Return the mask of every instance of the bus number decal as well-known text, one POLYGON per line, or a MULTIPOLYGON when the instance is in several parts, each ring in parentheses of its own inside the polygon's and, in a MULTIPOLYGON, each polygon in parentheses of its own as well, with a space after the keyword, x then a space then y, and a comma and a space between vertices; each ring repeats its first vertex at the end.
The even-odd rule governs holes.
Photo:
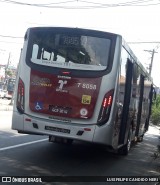
POLYGON ((96 85, 92 84, 81 83, 77 83, 78 87, 82 87, 84 89, 96 90, 96 85))
POLYGON ((84 104, 90 104, 91 102, 91 96, 87 95, 82 95, 82 99, 81 103, 84 104))

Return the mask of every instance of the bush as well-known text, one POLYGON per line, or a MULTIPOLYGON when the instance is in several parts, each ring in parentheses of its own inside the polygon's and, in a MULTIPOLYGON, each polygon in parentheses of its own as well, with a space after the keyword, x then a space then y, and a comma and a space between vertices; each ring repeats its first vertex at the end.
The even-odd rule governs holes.
POLYGON ((155 126, 156 125, 160 124, 160 95, 158 95, 156 99, 157 100, 154 100, 152 107, 152 114, 151 116, 152 122, 155 126))
POLYGON ((152 115, 151 119, 152 117, 152 122, 154 125, 158 125, 160 122, 160 110, 156 109, 158 108, 153 107, 152 110, 152 115))

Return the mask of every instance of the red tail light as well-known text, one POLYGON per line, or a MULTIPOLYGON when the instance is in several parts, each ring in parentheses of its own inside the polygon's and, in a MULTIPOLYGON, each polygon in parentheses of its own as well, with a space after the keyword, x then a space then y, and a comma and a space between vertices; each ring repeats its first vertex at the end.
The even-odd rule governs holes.
POLYGON ((112 103, 113 98, 114 90, 110 90, 112 91, 107 92, 104 97, 103 100, 99 115, 98 119, 98 123, 101 125, 105 124, 108 120, 109 118, 111 109, 112 103))
POLYGON ((21 79, 20 77, 19 80, 18 85, 17 100, 16 104, 17 102, 16 106, 17 104, 17 108, 20 113, 24 113, 24 84, 22 80, 21 79))
POLYGON ((106 108, 106 107, 111 105, 112 103, 112 96, 110 95, 109 97, 105 97, 103 101, 103 107, 106 108))

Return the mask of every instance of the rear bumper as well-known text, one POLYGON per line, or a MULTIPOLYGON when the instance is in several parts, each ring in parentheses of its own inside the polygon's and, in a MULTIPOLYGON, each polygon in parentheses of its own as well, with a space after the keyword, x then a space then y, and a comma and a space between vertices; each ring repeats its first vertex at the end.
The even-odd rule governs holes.
POLYGON ((79 140, 91 142, 93 142, 93 139, 96 125, 86 125, 70 123, 58 122, 51 120, 42 119, 23 114, 19 114, 18 112, 14 112, 13 114, 12 123, 12 129, 17 130, 21 133, 35 134, 47 135, 51 135, 65 138, 69 138, 79 140))
POLYGON ((12 129, 16 130, 20 133, 32 134, 39 135, 45 135, 59 137, 71 139, 75 140, 79 140, 89 142, 106 145, 108 146, 112 146, 113 141, 112 132, 112 128, 108 125, 106 124, 100 127, 96 125, 83 124, 71 123, 45 119, 40 118, 31 116, 30 115, 20 114, 19 112, 15 111, 13 113, 12 125, 12 129))

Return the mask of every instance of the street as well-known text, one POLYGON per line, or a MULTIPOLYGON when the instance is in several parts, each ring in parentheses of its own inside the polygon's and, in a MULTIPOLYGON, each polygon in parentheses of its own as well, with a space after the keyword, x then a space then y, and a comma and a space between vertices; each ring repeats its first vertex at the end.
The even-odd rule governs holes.
MULTIPOLYGON (((105 151, 104 148, 87 143, 83 143, 76 141, 70 146, 62 144, 48 143, 48 137, 44 136, 35 136, 24 134, 19 134, 15 131, 11 129, 12 111, 0 111, 0 176, 152 176, 159 175, 160 169, 157 168, 160 167, 159 160, 155 160, 151 157, 156 149, 156 145, 158 144, 159 130, 151 125, 149 130, 146 134, 142 143, 139 143, 132 147, 130 152, 128 156, 120 156, 105 151)), ((145 184, 154 185, 156 182, 129 182, 129 184, 145 184)), ((56 185, 63 184, 61 185, 75 184, 70 182, 55 182, 56 185)), ((109 184, 121 184, 124 182, 109 182, 109 184)), ((85 184, 97 184, 97 182, 89 182, 85 184)), ((45 184, 49 185, 54 183, 35 183, 38 184, 45 184)), ((82 182, 77 182, 76 184, 84 184, 82 178, 82 182)), ((105 182, 101 182, 100 184, 108 184, 105 182)))

